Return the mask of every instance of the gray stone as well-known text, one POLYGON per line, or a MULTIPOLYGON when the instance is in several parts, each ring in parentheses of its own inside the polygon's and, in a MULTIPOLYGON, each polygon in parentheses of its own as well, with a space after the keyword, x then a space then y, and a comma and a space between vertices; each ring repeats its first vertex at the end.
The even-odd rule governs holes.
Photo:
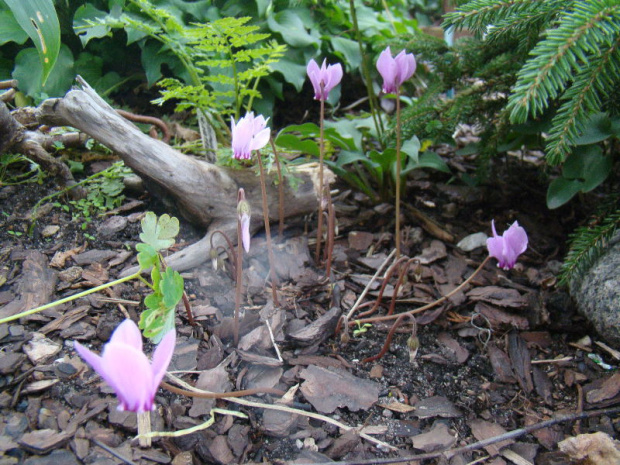
POLYGON ((590 321, 601 337, 616 346, 620 347, 620 234, 617 234, 599 259, 595 261, 588 272, 582 277, 571 282, 570 291, 580 313, 590 321))

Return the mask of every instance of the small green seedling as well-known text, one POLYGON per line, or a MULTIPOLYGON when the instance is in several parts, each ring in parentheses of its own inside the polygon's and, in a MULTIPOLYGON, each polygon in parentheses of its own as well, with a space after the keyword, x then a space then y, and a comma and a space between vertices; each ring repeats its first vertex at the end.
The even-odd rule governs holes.
POLYGON ((359 320, 355 320, 355 324, 357 325, 357 328, 353 330, 353 337, 357 337, 362 334, 366 333, 368 329, 372 327, 372 324, 368 323, 366 323, 362 325, 359 320))

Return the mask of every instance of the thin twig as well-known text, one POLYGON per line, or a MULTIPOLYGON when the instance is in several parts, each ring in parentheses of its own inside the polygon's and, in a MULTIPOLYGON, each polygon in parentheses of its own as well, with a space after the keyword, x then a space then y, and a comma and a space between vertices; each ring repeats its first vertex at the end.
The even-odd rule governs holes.
POLYGON ((395 250, 392 251, 386 258, 377 270, 360 295, 357 300, 354 304, 349 311, 346 318, 350 321, 354 313, 357 309, 368 292, 369 292, 370 288, 379 275, 395 254, 395 250))
POLYGON ((128 465, 137 465, 132 461, 126 458, 122 455, 112 448, 109 447, 103 443, 96 439, 90 438, 90 441, 116 458, 120 460, 124 463, 128 465))
MULTIPOLYGON (((289 407, 282 405, 269 404, 254 402, 243 399, 228 397, 222 397, 224 400, 246 406, 260 408, 282 411, 312 418, 334 425, 346 431, 358 429, 349 426, 331 418, 326 416, 289 407)), ((189 390, 189 392, 182 389, 175 388, 163 382, 161 387, 179 389, 176 391, 171 391, 184 395, 195 395, 202 398, 201 393, 214 394, 203 391, 192 386, 180 379, 168 373, 168 377, 176 383, 189 390)), ((396 447, 374 438, 366 433, 359 432, 359 436, 383 448, 390 450, 397 450, 396 447)))

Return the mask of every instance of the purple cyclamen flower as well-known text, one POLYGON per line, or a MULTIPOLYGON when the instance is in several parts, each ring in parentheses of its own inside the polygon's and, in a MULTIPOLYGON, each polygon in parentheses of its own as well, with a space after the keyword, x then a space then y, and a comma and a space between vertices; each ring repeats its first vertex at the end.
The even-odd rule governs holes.
POLYGON ((165 374, 175 348, 176 334, 174 330, 169 331, 163 338, 153 353, 151 364, 142 350, 142 337, 139 329, 132 320, 126 319, 114 331, 109 342, 105 344, 101 357, 75 341, 75 348, 78 353, 112 388, 118 397, 119 403, 118 409, 140 413, 152 410, 155 396, 159 385, 165 374))
POLYGON ((307 73, 313 86, 316 100, 327 100, 329 92, 337 85, 339 84, 343 76, 343 70, 341 64, 338 64, 326 66, 326 60, 324 60, 320 68, 314 59, 311 59, 307 66, 307 73))
POLYGON ((527 249, 528 239, 526 231, 516 221, 500 236, 497 234, 493 219, 492 226, 493 237, 487 239, 487 247, 490 255, 498 260, 498 267, 508 270, 514 267, 518 257, 521 254, 527 249))
POLYGON ((255 117, 253 112, 249 112, 235 124, 234 118, 231 117, 232 143, 233 157, 239 159, 250 159, 252 151, 261 149, 269 142, 270 134, 270 129, 266 127, 267 121, 261 114, 255 117))
POLYGON ((380 55, 376 65, 379 72, 383 78, 383 91, 388 94, 397 92, 401 85, 413 75, 416 69, 416 61, 414 55, 403 50, 393 59, 389 45, 380 55))
POLYGON ((246 253, 249 253, 250 247, 250 229, 251 207, 249 203, 246 199, 244 189, 240 188, 238 192, 238 205, 237 203, 238 220, 240 225, 241 237, 242 243, 246 253))

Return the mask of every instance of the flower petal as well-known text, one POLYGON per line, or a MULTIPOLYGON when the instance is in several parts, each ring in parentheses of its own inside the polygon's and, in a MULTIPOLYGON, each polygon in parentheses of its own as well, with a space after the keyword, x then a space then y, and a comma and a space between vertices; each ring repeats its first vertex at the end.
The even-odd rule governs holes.
POLYGON ((269 141, 271 133, 270 128, 265 128, 253 136, 251 142, 249 146, 250 150, 258 150, 264 147, 269 141))
POLYGON ((395 80, 397 76, 397 67, 394 58, 392 57, 389 45, 380 55, 376 66, 384 81, 383 86, 383 91, 386 93, 392 93, 396 91, 395 80))
POLYGON ((153 382, 153 374, 150 363, 144 353, 124 344, 110 344, 106 345, 102 359, 101 376, 114 390, 119 400, 119 409, 137 412, 143 412, 152 409, 154 397, 151 393, 153 382))
POLYGON ((137 325, 131 319, 125 319, 113 332, 109 341, 109 344, 118 344, 116 343, 126 344, 133 347, 140 352, 142 351, 142 335, 137 325))
POLYGON ((176 340, 176 333, 174 329, 166 333, 166 334, 156 348, 153 354, 151 367, 153 376, 152 395, 154 397, 159 385, 163 378, 168 368, 175 348, 176 340))

